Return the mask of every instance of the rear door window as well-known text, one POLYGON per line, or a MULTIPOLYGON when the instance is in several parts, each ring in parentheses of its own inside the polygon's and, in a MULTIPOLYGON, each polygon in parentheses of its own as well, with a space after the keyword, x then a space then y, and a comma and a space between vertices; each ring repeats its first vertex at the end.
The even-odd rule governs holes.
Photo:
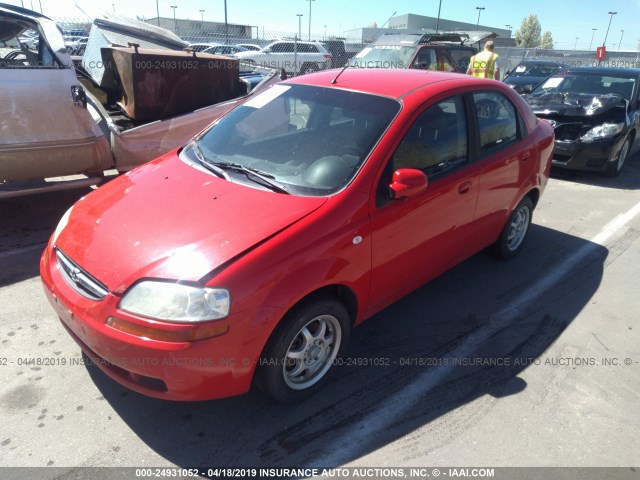
POLYGON ((516 108, 505 96, 498 92, 477 92, 473 93, 473 100, 478 122, 480 138, 480 147, 482 155, 497 151, 510 145, 517 141, 519 137, 518 128, 518 117, 516 108))

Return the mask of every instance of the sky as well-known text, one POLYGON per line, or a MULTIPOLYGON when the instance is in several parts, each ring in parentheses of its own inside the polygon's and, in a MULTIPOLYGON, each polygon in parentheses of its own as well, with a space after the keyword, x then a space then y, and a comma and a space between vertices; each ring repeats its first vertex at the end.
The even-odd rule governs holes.
MULTIPOLYGON (((511 0, 312 0, 311 5, 311 33, 319 36, 328 35, 342 36, 344 31, 376 24, 381 27, 393 14, 400 15, 410 13, 436 17, 441 4, 441 18, 471 23, 477 23, 478 13, 477 7, 485 7, 480 12, 480 25, 502 28, 512 24, 514 34, 528 14, 537 14, 543 32, 550 31, 553 36, 555 47, 561 49, 587 49, 602 45, 611 19, 607 42, 608 49, 637 50, 640 43, 640 0, 537 0, 531 1, 511 0), (618 13, 611 17, 610 10, 618 13)), ((200 21, 202 9, 204 20, 224 22, 224 1, 226 1, 228 22, 256 26, 262 31, 295 34, 298 30, 298 14, 302 14, 301 22, 303 38, 308 31, 310 1, 306 0, 156 0, 92 0, 86 4, 127 16, 151 18, 156 17, 156 2, 163 17, 173 17, 172 5, 177 6, 176 17, 200 21)), ((76 0, 0 0, 5 3, 20 5, 40 11, 41 5, 44 14, 54 18, 83 18, 82 13, 76 7, 76 0)))

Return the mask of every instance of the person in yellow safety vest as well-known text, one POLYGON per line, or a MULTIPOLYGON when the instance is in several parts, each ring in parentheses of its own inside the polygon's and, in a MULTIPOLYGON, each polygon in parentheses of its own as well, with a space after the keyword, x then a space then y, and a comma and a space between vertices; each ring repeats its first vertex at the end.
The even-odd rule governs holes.
POLYGON ((466 73, 473 76, 481 78, 486 78, 499 80, 500 76, 500 71, 497 64, 498 54, 493 53, 494 47, 494 41, 486 41, 483 51, 471 57, 469 65, 466 73))

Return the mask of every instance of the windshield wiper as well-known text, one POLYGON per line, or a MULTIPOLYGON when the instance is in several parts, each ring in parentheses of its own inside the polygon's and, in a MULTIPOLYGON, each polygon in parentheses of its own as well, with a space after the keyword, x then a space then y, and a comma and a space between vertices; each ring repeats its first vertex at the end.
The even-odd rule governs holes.
POLYGON ((221 170, 225 170, 243 173, 248 179, 267 187, 276 192, 281 193, 289 194, 286 188, 270 180, 275 178, 275 176, 257 169, 245 166, 238 163, 224 162, 211 162, 204 160, 210 166, 221 170))
POLYGON ((200 148, 196 142, 192 142, 190 147, 194 154, 199 164, 209 171, 213 173, 217 176, 226 180, 229 180, 227 174, 222 169, 206 160, 200 148))

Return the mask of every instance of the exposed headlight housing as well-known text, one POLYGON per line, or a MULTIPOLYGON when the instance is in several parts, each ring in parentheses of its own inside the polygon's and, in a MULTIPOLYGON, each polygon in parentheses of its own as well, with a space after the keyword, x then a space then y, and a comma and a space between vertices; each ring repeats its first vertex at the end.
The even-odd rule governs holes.
POLYGON ((614 137, 616 135, 621 132, 624 127, 624 123, 604 123, 604 124, 594 127, 591 129, 584 135, 579 139, 583 142, 591 142, 596 140, 600 140, 614 137))
POLYGON ((126 292, 119 305, 120 309, 132 313, 161 320, 183 323, 195 323, 225 318, 229 313, 230 305, 230 294, 226 289, 202 287, 152 280, 139 282, 126 292))

